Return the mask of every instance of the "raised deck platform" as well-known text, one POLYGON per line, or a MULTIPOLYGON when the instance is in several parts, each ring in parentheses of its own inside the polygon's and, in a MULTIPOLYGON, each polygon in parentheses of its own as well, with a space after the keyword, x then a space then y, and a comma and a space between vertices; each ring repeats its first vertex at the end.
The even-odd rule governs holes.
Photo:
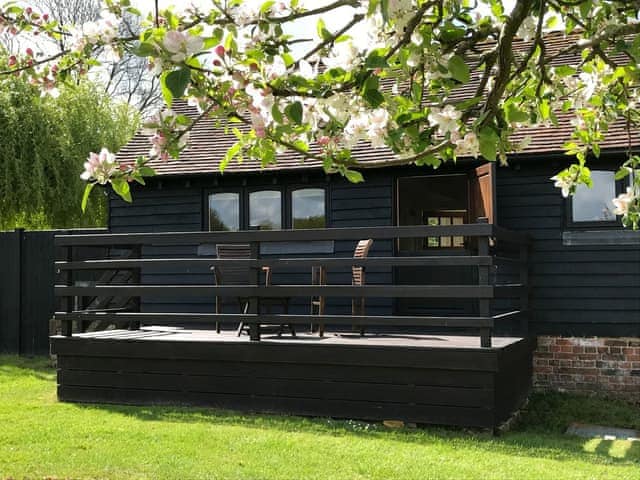
POLYGON ((407 422, 492 428, 506 420, 520 405, 530 390, 533 341, 529 339, 493 337, 492 347, 482 349, 479 337, 427 335, 371 334, 364 337, 354 334, 332 334, 322 337, 300 334, 296 337, 263 335, 261 342, 250 342, 247 336, 237 337, 234 332, 146 327, 141 330, 117 330, 52 337, 52 352, 58 357, 58 398, 63 401, 100 403, 200 405, 247 411, 372 420, 402 420, 407 422))

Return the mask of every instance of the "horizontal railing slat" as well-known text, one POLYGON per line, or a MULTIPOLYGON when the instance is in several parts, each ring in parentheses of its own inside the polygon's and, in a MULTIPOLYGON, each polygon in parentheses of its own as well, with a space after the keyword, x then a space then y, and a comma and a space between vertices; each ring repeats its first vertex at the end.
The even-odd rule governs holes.
POLYGON ((205 243, 287 242, 298 241, 343 240, 359 240, 368 238, 379 239, 388 239, 418 237, 457 236, 491 236, 493 232, 493 225, 479 223, 447 226, 396 226, 339 228, 296 230, 242 231, 234 232, 180 232, 146 233, 103 234, 81 235, 56 235, 55 240, 56 246, 104 246, 127 245, 195 245, 205 243))
POLYGON ((118 259, 71 261, 55 261, 56 268, 60 270, 93 270, 138 268, 152 266, 170 267, 179 266, 186 266, 243 265, 259 268, 265 266, 275 268, 280 267, 323 266, 327 267, 376 266, 394 267, 401 266, 484 266, 493 264, 493 258, 489 256, 418 256, 414 257, 385 257, 345 258, 325 257, 262 259, 232 259, 198 258, 150 259, 118 259))
POLYGON ((493 328, 494 320, 490 317, 454 316, 449 317, 435 316, 361 316, 339 315, 298 315, 284 314, 280 315, 266 314, 213 314, 156 313, 94 314, 55 312, 55 319, 65 321, 101 321, 117 323, 134 322, 148 323, 159 326, 170 326, 179 323, 204 324, 212 325, 216 322, 238 324, 242 322, 248 324, 255 323, 277 325, 283 324, 302 325, 308 326, 312 323, 316 324, 322 322, 326 324, 346 326, 354 325, 361 326, 395 326, 477 328, 493 328))
MULTIPOLYGON (((218 296, 261 297, 307 297, 316 296, 339 297, 430 298, 493 298, 495 286, 488 285, 367 285, 363 286, 341 285, 328 285, 324 286, 306 285, 261 286, 249 285, 236 286, 194 285, 106 285, 84 286, 64 286, 56 285, 55 290, 55 296, 132 296, 159 295, 181 297, 185 296, 194 297, 218 296)), ((503 290, 504 294, 508 294, 511 290, 503 290)))

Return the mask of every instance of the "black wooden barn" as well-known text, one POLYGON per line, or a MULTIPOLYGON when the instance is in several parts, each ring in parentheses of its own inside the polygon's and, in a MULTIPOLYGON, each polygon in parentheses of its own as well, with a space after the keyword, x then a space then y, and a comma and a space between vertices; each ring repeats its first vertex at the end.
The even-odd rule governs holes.
MULTIPOLYGON (((564 199, 549 179, 570 161, 561 150, 571 131, 571 114, 558 114, 558 124, 521 130, 514 139, 532 138, 525 150, 510 156, 504 167, 469 158, 435 169, 428 167, 379 167, 380 160, 393 158, 391 152, 359 144, 353 154, 364 166, 365 182, 353 185, 338 175, 326 175, 319 164, 284 153, 276 164, 263 168, 256 162, 231 163, 221 174, 218 164, 235 139, 206 119, 197 123, 179 162, 153 162, 158 174, 145 188, 134 188, 132 205, 110 196, 109 235, 57 236, 57 245, 69 249, 56 264, 65 277, 55 294, 67 299, 67 309, 56 314, 64 333, 51 341, 59 363, 59 397, 64 400, 133 403, 183 403, 311 415, 494 427, 516 410, 531 389, 536 336, 640 337, 640 233, 623 230, 610 202, 625 186, 613 174, 629 150, 640 146, 640 136, 616 123, 607 135, 600 159, 591 163, 595 187, 579 190, 575 199, 564 199), (239 267, 249 272, 242 284, 216 284, 212 270, 239 267), (73 247, 110 247, 111 256, 90 261, 73 261, 73 247), (215 257, 220 245, 246 245, 247 258, 232 260, 215 257), (352 258, 358 240, 373 239, 367 258, 352 258), (104 270, 102 282, 82 281, 83 271, 104 270), (325 324, 326 334, 309 333, 310 323, 325 324), (359 267, 367 269, 363 284, 354 281, 359 267), (235 335, 239 323, 247 325, 249 334, 235 335), (85 331, 111 325, 122 327, 114 330, 85 331), (271 303, 286 298, 286 307, 271 303), (354 308, 364 298, 364 310, 354 308)), ((147 137, 138 134, 118 155, 123 162, 148 153, 147 137)), ((196 118, 196 110, 178 102, 173 109, 196 118)))

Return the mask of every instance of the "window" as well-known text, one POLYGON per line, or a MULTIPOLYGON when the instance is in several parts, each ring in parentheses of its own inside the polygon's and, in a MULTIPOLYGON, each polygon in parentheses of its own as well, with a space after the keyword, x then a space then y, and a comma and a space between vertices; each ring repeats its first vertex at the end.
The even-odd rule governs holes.
POLYGON ((291 227, 294 229, 303 229, 324 228, 326 225, 325 200, 325 190, 321 188, 305 188, 295 190, 291 192, 291 227))
POLYGON ((272 230, 277 230, 282 228, 282 209, 281 192, 274 190, 266 190, 262 191, 256 191, 249 194, 249 229, 272 230))
POLYGON ((616 215, 613 213, 615 208, 612 201, 616 196, 616 186, 615 173, 612 171, 592 171, 591 176, 593 183, 592 189, 582 184, 578 187, 573 197, 571 204, 571 218, 574 223, 589 222, 589 223, 612 222, 616 222, 616 215))
POLYGON ((236 192, 227 192, 223 193, 214 193, 209 195, 208 200, 209 230, 214 231, 238 231, 240 228, 240 194, 236 192))
POLYGON ((233 231, 253 229, 268 230, 277 230, 285 228, 300 229, 325 228, 327 224, 326 215, 326 189, 321 187, 297 187, 285 190, 273 189, 258 190, 247 187, 240 187, 227 191, 214 191, 205 196, 206 206, 205 221, 208 221, 206 228, 211 231, 233 231))
MULTIPOLYGON (((467 211, 443 210, 436 212, 423 212, 423 224, 433 226, 441 226, 460 225, 464 224, 464 219, 467 211)), ((424 248, 460 248, 464 247, 464 237, 460 236, 445 236, 441 237, 428 237, 425 239, 424 248)))

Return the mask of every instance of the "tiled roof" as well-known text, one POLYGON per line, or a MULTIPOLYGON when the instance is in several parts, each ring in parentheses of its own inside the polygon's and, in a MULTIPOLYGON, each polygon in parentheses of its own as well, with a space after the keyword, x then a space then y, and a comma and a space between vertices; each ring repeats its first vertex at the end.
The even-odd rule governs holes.
MULTIPOLYGON (((228 148, 237 141, 232 133, 225 133, 224 128, 215 126, 213 119, 202 119, 193 127, 188 148, 181 153, 180 159, 166 162, 156 159, 152 160, 149 165, 153 167, 159 175, 183 175, 219 173, 219 166, 228 148)), ((528 136, 531 140, 525 149, 513 155, 524 155, 562 152, 564 143, 569 140, 573 128, 571 121, 574 116, 570 113, 557 113, 558 125, 528 127, 518 130, 511 138, 516 143, 528 136)), ((279 155, 277 163, 263 168, 258 161, 246 159, 241 164, 234 160, 225 168, 225 174, 229 174, 262 171, 276 171, 321 168, 321 162, 309 159, 303 160, 300 155, 292 152, 286 152, 279 155)), ((611 126, 601 146, 601 151, 625 149, 631 140, 633 147, 640 146, 640 131, 634 131, 629 139, 624 120, 620 120, 611 126)), ((119 161, 132 161, 140 155, 147 155, 151 145, 147 136, 138 132, 131 141, 118 152, 119 161)), ((352 156, 362 163, 372 160, 390 159, 394 158, 393 152, 387 148, 374 149, 367 142, 361 142, 352 151, 352 156)), ((469 83, 455 90, 449 97, 455 101, 473 97, 478 84, 480 74, 475 72, 469 83)), ((555 52, 567 45, 567 37, 558 33, 545 38, 549 53, 555 52)), ((172 110, 195 119, 199 116, 196 108, 188 106, 184 101, 175 101, 172 110)), ((577 63, 578 57, 571 55, 564 55, 553 61, 555 65, 577 63)), ((513 48, 514 52, 521 52, 528 47, 528 43, 516 39, 513 48)), ((240 124, 233 124, 241 129, 248 128, 240 124)))

